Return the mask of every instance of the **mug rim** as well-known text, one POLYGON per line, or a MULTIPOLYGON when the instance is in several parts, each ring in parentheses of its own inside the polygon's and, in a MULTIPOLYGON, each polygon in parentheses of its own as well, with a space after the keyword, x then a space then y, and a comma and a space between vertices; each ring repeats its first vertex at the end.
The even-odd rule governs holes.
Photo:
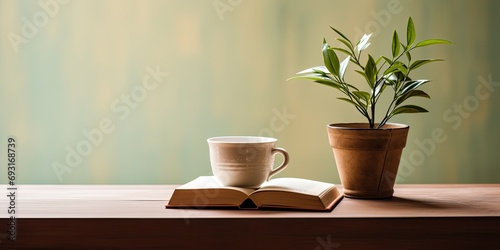
POLYGON ((208 144, 209 143, 235 143, 233 144, 242 143, 246 143, 244 144, 253 143, 266 143, 277 142, 277 139, 272 137, 252 136, 218 136, 216 137, 212 137, 207 139, 208 144))

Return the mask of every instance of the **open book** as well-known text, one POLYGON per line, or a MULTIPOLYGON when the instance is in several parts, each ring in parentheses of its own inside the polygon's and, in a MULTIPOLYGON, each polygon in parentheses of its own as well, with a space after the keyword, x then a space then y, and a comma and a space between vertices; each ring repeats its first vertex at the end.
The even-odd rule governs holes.
POLYGON ((259 189, 253 189, 223 186, 219 184, 213 176, 200 176, 192 181, 176 188, 166 207, 169 208, 212 208, 217 207, 238 208, 242 209, 249 208, 257 209, 270 208, 322 211, 331 211, 334 207, 343 197, 334 184, 298 178, 279 178, 273 179, 265 183, 259 189))

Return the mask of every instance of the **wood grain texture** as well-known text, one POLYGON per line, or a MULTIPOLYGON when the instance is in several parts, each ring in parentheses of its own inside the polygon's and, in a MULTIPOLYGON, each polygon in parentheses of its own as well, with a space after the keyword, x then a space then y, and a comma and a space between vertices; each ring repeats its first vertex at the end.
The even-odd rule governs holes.
MULTIPOLYGON (((397 185, 394 198, 386 200, 360 200, 344 198, 332 212, 319 212, 231 210, 173 209, 164 208, 175 186, 20 186, 18 196, 17 241, 13 243, 1 238, 0 249, 95 249, 99 248, 110 249, 285 249, 420 249, 424 248, 447 249, 475 249, 500 247, 500 189, 500 184, 485 185, 397 185)), ((1 199, 0 237, 7 232, 7 200, 1 199)))

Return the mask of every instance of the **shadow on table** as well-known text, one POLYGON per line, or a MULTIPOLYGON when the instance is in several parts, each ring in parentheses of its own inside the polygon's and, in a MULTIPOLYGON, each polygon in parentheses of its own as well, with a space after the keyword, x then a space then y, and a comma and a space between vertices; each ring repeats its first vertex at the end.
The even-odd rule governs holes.
POLYGON ((469 207, 469 205, 461 203, 457 201, 450 200, 436 199, 431 196, 428 197, 428 199, 414 199, 399 197, 396 196, 386 200, 386 202, 390 203, 394 203, 394 205, 402 206, 407 207, 425 209, 434 209, 457 208, 462 208, 469 207))

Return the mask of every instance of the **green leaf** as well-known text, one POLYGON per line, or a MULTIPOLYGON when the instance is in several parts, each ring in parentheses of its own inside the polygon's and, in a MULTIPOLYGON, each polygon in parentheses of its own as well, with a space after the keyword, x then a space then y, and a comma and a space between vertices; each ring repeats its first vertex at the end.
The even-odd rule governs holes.
POLYGON ((333 67, 337 75, 339 75, 340 62, 339 61, 338 57, 333 49, 329 48, 328 47, 327 51, 333 67))
POLYGON ((416 37, 416 33, 413 21, 411 17, 409 17, 407 25, 407 47, 409 47, 414 42, 416 37))
POLYGON ((360 70, 356 70, 354 71, 365 77, 366 79, 366 75, 365 72, 364 72, 360 70))
POLYGON ((399 61, 396 61, 392 66, 388 68, 384 71, 384 75, 388 75, 392 73, 399 72, 400 72, 406 75, 407 73, 407 66, 403 63, 399 61))
POLYGON ((413 60, 412 59, 410 52, 405 52, 406 56, 408 60, 409 61, 413 60))
MULTIPOLYGON (((362 113, 366 110, 367 105, 361 102, 358 103, 353 101, 352 100, 347 98, 340 97, 336 99, 342 100, 349 103, 353 105, 362 113)), ((357 101, 359 101, 359 98, 357 96, 353 95, 353 97, 358 98, 357 101)))
POLYGON ((342 48, 334 47, 330 47, 333 49, 341 52, 347 55, 352 57, 353 56, 351 52, 342 48))
POLYGON ((330 28, 334 31, 344 39, 350 43, 351 43, 350 41, 346 36, 336 29, 330 26, 330 28))
POLYGON ((297 73, 298 75, 302 74, 317 73, 322 72, 320 73, 328 74, 330 73, 326 67, 324 66, 315 66, 301 71, 297 73))
POLYGON ((340 84, 330 80, 331 81, 327 80, 315 80, 314 82, 318 83, 331 87, 341 90, 343 93, 342 88, 340 84))
POLYGON ((348 48, 352 51, 354 51, 354 47, 353 46, 350 42, 350 41, 343 39, 339 38, 335 39, 341 42, 348 48))
POLYGON ((369 84, 370 88, 373 88, 374 85, 377 77, 377 73, 376 75, 377 70, 375 62, 372 56, 370 55, 368 55, 369 59, 367 61, 364 72, 365 72, 368 84, 369 84))
POLYGON ((394 30, 392 44, 392 52, 393 58, 394 58, 399 55, 400 49, 400 42, 399 37, 396 30, 394 30))
POLYGON ((430 81, 428 80, 415 80, 413 81, 406 81, 401 88, 400 92, 397 94, 401 95, 405 95, 407 93, 416 89, 422 85, 430 81))
POLYGON ((360 70, 355 70, 355 72, 356 72, 363 76, 368 83, 369 81, 369 80, 366 74, 364 74, 366 73, 360 70))
POLYGON ((383 56, 380 56, 375 62, 376 65, 380 64, 379 63, 383 58, 383 56))
POLYGON ((286 80, 301 79, 312 80, 315 82, 332 87, 337 89, 341 89, 341 85, 333 80, 327 77, 323 77, 322 75, 318 74, 306 74, 308 75, 304 75, 296 76, 288 79, 286 80))
POLYGON ((370 94, 368 92, 362 91, 352 91, 352 93, 358 97, 358 98, 364 100, 368 105, 370 98, 370 94))
POLYGON ((381 57, 389 64, 392 64, 392 60, 384 56, 381 57))
POLYGON ((411 97, 420 97, 429 98, 430 100, 430 96, 425 92, 421 90, 414 90, 409 92, 404 95, 400 96, 396 101, 396 106, 398 106, 406 100, 411 97))
POLYGON ((409 113, 416 113, 429 112, 426 109, 419 106, 413 105, 407 105, 396 108, 392 111, 390 116, 392 117, 393 116, 398 114, 409 113))
POLYGON ((345 101, 355 106, 359 106, 360 105, 356 103, 350 99, 341 97, 337 98, 337 99, 345 101))
POLYGON ((410 65, 410 70, 413 70, 423 65, 431 62, 442 61, 444 60, 440 59, 426 59, 424 60, 418 60, 414 62, 410 65))
POLYGON ((347 84, 348 87, 357 91, 359 91, 359 89, 353 85, 349 84, 347 84))
POLYGON ((321 76, 330 78, 330 76, 328 75, 332 75, 328 73, 328 71, 325 67, 326 72, 325 72, 321 70, 313 69, 315 71, 313 72, 321 75, 321 76))
POLYGON ((441 44, 451 44, 451 42, 447 40, 439 39, 429 39, 418 42, 415 46, 416 47, 421 47, 430 45, 441 44))
POLYGON ((345 72, 349 62, 350 58, 350 56, 346 57, 342 62, 341 64, 340 62, 339 75, 340 79, 344 79, 345 72))
POLYGON ((333 49, 332 50, 326 42, 326 40, 324 40, 324 44, 322 49, 325 67, 327 68, 332 75, 339 76, 339 62, 338 58, 333 49))
POLYGON ((287 79, 287 81, 297 79, 317 80, 330 81, 334 82, 333 81, 333 80, 327 77, 325 77, 319 74, 308 74, 306 75, 301 75, 293 77, 287 79))
POLYGON ((405 54, 408 60, 409 63, 412 59, 410 52, 406 49, 409 49, 403 44, 400 45, 403 47, 403 48, 405 52, 405 54))

